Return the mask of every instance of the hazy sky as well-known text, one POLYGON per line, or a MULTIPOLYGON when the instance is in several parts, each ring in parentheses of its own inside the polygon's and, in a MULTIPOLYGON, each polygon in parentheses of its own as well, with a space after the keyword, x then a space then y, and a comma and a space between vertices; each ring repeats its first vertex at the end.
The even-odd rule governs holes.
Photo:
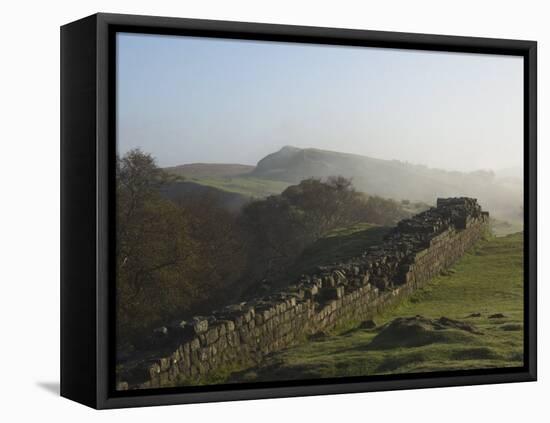
POLYGON ((464 170, 509 168, 522 165, 523 133, 523 59, 518 57, 268 42, 261 42, 153 35, 118 34, 117 67, 118 153, 137 147, 153 154, 161 166, 200 162, 256 164, 258 160, 286 145, 317 148, 358 154, 385 159, 395 159, 439 168, 464 170))

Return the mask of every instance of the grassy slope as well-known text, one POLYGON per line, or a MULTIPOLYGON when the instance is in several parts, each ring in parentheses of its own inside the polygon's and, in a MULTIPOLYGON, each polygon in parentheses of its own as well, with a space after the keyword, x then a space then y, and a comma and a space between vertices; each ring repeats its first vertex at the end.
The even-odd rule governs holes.
POLYGON ((342 229, 335 230, 318 240, 304 251, 293 266, 289 270, 289 277, 312 272, 319 266, 326 265, 347 260, 354 257, 360 256, 368 247, 380 244, 391 228, 367 223, 358 223, 358 224, 342 229))
POLYGON ((342 331, 272 355, 261 368, 234 374, 229 380, 236 381, 274 380, 416 372, 425 372, 442 370, 521 366, 523 350, 523 234, 519 233, 483 241, 452 268, 448 275, 435 278, 424 288, 418 291, 408 300, 377 318, 376 322, 379 326, 397 317, 421 315, 430 318, 438 318, 444 316, 473 324, 482 334, 473 334, 456 330, 445 330, 437 341, 420 347, 404 347, 389 349, 374 349, 370 344, 378 330, 356 329, 342 331), (487 318, 496 313, 505 314, 504 318, 487 318), (466 317, 473 313, 481 313, 481 317, 466 317))
POLYGON ((303 274, 308 274, 316 272, 319 266, 328 265, 337 262, 341 262, 359 256, 370 246, 379 245, 391 227, 381 226, 368 223, 359 223, 343 229, 334 230, 305 249, 301 255, 296 259, 295 263, 288 268, 285 273, 277 278, 270 281, 271 291, 276 292, 283 290, 288 286, 289 282, 295 282, 303 274))
POLYGON ((361 255, 369 246, 378 245, 382 242, 383 238, 391 228, 367 223, 359 223, 350 227, 333 231, 310 246, 300 255, 294 264, 289 267, 283 276, 276 280, 271 281, 272 290, 277 291, 283 289, 283 291, 290 281, 295 281, 303 274, 307 274, 315 272, 319 266, 328 265, 337 262, 341 262, 361 255))
POLYGON ((290 183, 279 181, 270 180, 252 177, 252 176, 230 176, 226 177, 192 177, 186 178, 186 180, 200 184, 209 186, 223 190, 240 194, 249 197, 265 197, 270 195, 279 194, 290 185, 290 183))

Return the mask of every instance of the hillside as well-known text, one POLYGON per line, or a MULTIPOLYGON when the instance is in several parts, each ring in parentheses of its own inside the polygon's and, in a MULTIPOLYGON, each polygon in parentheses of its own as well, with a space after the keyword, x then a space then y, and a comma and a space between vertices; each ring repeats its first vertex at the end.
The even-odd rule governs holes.
POLYGON ((260 286, 251 286, 245 294, 247 298, 279 291, 286 288, 289 282, 299 279, 300 275, 314 273, 321 266, 329 265, 336 262, 348 260, 361 255, 368 247, 379 245, 393 227, 383 226, 367 223, 359 223, 352 226, 335 230, 322 237, 306 248, 286 270, 282 275, 274 279, 267 280, 260 286))
POLYGON ((207 177, 196 177, 186 178, 185 180, 193 183, 214 188, 228 192, 239 194, 248 198, 264 198, 270 195, 275 195, 279 194, 291 184, 283 181, 278 181, 254 177, 252 176, 244 175, 241 176, 207 177))
POLYGON ((163 168, 168 173, 181 177, 187 182, 208 187, 229 193, 237 194, 247 199, 254 198, 262 198, 272 195, 279 194, 291 184, 283 181, 255 177, 251 173, 255 167, 253 166, 238 164, 215 164, 196 163, 163 168))
POLYGON ((237 212, 251 199, 247 196, 202 184, 191 182, 185 180, 172 183, 162 188, 161 194, 166 198, 177 203, 186 202, 191 202, 199 204, 207 202, 209 204, 231 212, 237 212))
POLYGON ((394 160, 382 160, 359 155, 315 149, 313 148, 303 149, 287 146, 261 160, 250 175, 271 180, 280 180, 294 183, 308 177, 323 178, 334 175, 340 175, 352 179, 355 187, 359 190, 367 193, 400 200, 405 199, 430 203, 438 197, 468 196, 478 198, 483 207, 498 216, 508 219, 519 220, 521 216, 522 192, 521 185, 508 183, 508 181, 498 179, 491 171, 480 171, 468 173, 435 169, 394 160))
POLYGON ((503 237, 483 241, 449 271, 433 280, 425 287, 397 307, 378 316, 375 322, 366 322, 358 327, 348 327, 310 339, 308 343, 272 355, 262 367, 233 374, 228 380, 232 382, 296 379, 381 374, 396 374, 461 369, 521 366, 523 361, 523 232, 503 237))
POLYGON ((398 200, 407 200, 432 204, 435 198, 444 197, 467 196, 477 198, 482 206, 494 217, 517 224, 522 222, 523 189, 521 179, 510 178, 506 172, 496 174, 490 171, 462 172, 441 170, 394 160, 384 160, 358 155, 310 148, 304 149, 288 146, 261 159, 256 167, 238 164, 191 164, 165 168, 169 172, 183 177, 188 181, 240 194, 246 197, 264 197, 280 193, 287 187, 308 178, 324 179, 330 176, 340 175, 351 179, 356 189, 365 193, 398 200))

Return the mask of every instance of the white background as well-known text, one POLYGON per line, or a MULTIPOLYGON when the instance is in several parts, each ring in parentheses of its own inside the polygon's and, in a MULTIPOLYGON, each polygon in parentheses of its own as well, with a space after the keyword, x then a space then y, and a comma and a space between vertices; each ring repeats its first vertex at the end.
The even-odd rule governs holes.
POLYGON ((105 421, 172 421, 277 422, 305 420, 319 422, 367 421, 488 422, 548 421, 550 401, 549 366, 543 354, 548 351, 549 337, 542 333, 548 328, 550 308, 547 298, 548 254, 549 227, 544 218, 549 212, 548 180, 550 168, 543 165, 550 159, 548 136, 550 53, 550 34, 545 1, 478 1, 463 0, 454 2, 413 0, 391 1, 325 1, 271 0, 195 1, 131 0, 125 1, 84 0, 80 1, 9 1, 2 4, 0 84, 1 186, 0 346, 0 420, 7 422, 40 420, 44 421, 71 420, 83 422, 101 419, 105 421), (57 396, 59 376, 59 33, 59 26, 98 11, 351 28, 538 40, 539 44, 539 353, 539 382, 529 383, 254 401, 198 405, 159 407, 97 412, 57 396))

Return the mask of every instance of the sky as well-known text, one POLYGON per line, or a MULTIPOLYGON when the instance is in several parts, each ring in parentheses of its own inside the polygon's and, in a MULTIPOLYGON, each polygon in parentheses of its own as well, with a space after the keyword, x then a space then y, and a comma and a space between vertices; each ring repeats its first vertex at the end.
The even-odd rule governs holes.
POLYGON ((503 169, 521 167, 523 159, 523 61, 521 57, 392 49, 221 39, 195 37, 118 33, 117 38, 117 148, 120 155, 135 147, 151 153, 161 167, 190 163, 237 163, 254 165, 263 157, 287 145, 303 148, 314 148, 358 154, 383 159, 397 160, 450 170, 503 169))

